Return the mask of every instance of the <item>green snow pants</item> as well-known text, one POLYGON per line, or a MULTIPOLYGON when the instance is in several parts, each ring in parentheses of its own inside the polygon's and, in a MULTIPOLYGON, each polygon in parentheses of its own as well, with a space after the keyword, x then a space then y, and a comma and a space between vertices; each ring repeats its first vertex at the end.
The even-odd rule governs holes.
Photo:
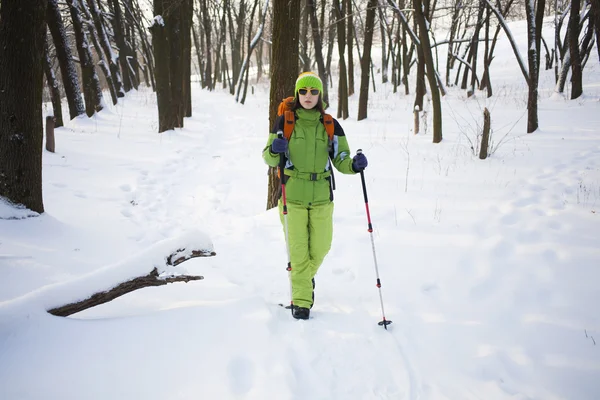
MULTIPOLYGON (((292 299, 295 306, 310 308, 313 303, 313 279, 331 247, 333 232, 333 202, 314 206, 305 206, 287 203, 288 240, 290 249, 292 292, 292 299)), ((285 232, 285 226, 283 212, 283 206, 281 198, 278 203, 280 218, 285 232)))

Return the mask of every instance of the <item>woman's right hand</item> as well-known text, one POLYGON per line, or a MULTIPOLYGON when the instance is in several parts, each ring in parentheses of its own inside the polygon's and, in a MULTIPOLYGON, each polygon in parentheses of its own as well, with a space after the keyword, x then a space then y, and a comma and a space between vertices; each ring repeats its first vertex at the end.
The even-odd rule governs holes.
POLYGON ((288 149, 288 141, 284 138, 275 138, 271 145, 271 152, 275 154, 285 153, 288 149))

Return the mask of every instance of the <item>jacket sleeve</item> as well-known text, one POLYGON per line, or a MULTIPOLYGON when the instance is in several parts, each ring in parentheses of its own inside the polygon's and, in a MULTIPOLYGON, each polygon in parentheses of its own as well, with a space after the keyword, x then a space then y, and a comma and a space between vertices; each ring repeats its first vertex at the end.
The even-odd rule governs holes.
POLYGON ((334 134, 333 145, 330 156, 336 169, 342 173, 347 174, 357 174, 352 168, 352 158, 348 142, 344 132, 341 126, 335 118, 334 121, 334 134))
POLYGON ((280 155, 271 152, 271 145, 275 138, 277 138, 277 131, 283 128, 283 124, 284 116, 278 116, 270 133, 268 139, 267 143, 263 150, 262 155, 265 163, 271 167, 278 167, 280 160, 280 155))

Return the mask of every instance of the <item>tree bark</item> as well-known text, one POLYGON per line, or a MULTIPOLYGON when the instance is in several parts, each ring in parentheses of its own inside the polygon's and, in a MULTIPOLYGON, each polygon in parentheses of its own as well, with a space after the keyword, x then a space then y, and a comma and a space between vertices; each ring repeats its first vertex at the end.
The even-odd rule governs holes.
POLYGON ((65 30, 61 14, 56 0, 48 0, 47 5, 47 24, 52 36, 55 47, 56 55, 61 69, 63 85, 69 108, 70 120, 85 113, 85 108, 81 96, 81 91, 79 85, 77 72, 73 60, 70 48, 67 44, 65 30))
MULTIPOLYGON (((99 41, 98 36, 94 25, 87 22, 88 27, 88 31, 93 43, 96 50, 97 57, 99 58, 98 64, 104 75, 111 97, 113 105, 117 104, 118 100, 114 82, 111 72, 109 68, 109 64, 106 59, 103 49, 99 41)), ((85 2, 78 3, 81 5, 81 10, 84 14, 87 20, 94 20, 85 2)), ((101 88, 100 93, 101 95, 101 88)))
POLYGON ((489 110, 486 108, 484 108, 484 122, 481 143, 479 158, 483 160, 488 157, 488 152, 489 140, 491 125, 491 119, 489 110))
POLYGON ((478 48, 480 30, 483 24, 483 13, 485 8, 485 4, 484 0, 480 0, 479 4, 478 15, 475 31, 473 36, 472 49, 472 64, 471 62, 472 70, 471 81, 470 85, 469 96, 474 94, 475 92, 477 77, 477 66, 478 54, 479 46, 478 48))
POLYGON ((202 15, 203 19, 205 40, 206 41, 205 46, 206 55, 205 62, 204 81, 207 89, 210 91, 214 90, 212 75, 212 50, 211 33, 212 27, 210 22, 210 18, 207 7, 206 0, 201 0, 202 15))
POLYGON ((76 43, 82 74, 83 91, 84 95, 86 113, 88 117, 93 116, 95 112, 101 111, 103 107, 102 104, 103 100, 101 87, 95 70, 88 40, 84 30, 83 23, 79 6, 79 0, 67 0, 73 25, 73 30, 75 35, 76 43))
POLYGON ((342 7, 345 3, 345 15, 347 16, 346 33, 347 57, 347 67, 348 85, 347 83, 348 91, 348 96, 352 96, 355 92, 354 71, 354 51, 353 47, 354 27, 354 17, 352 9, 352 4, 353 0, 342 0, 343 4, 342 7))
MULTIPOLYGON (((176 282, 186 282, 197 280, 202 280, 203 276, 185 275, 178 275, 165 278, 159 278, 158 268, 154 267, 148 275, 137 277, 128 281, 120 283, 116 286, 105 291, 99 292, 92 295, 84 300, 64 305, 50 309, 48 313, 57 316, 65 317, 111 301, 123 295, 142 288, 160 286, 176 282)), ((176 253, 172 254, 167 257, 167 265, 176 266, 192 258, 214 256, 215 252, 209 252, 202 250, 193 250, 191 256, 182 258, 178 258, 176 253)))
POLYGON ((162 0, 154 0, 154 22, 150 29, 152 36, 152 45, 154 53, 155 65, 155 74, 157 101, 159 121, 159 133, 169 130, 174 129, 176 125, 176 120, 171 103, 170 66, 169 60, 170 56, 170 49, 167 38, 167 29, 165 26, 165 21, 162 16, 163 10, 163 4, 168 7, 170 3, 162 0))
MULTIPOLYGON (((345 25, 345 16, 343 13, 345 9, 339 0, 334 0, 333 3, 334 13, 334 17, 337 21, 336 25, 337 29, 339 62, 339 72, 338 97, 337 118, 347 119, 349 117, 348 102, 349 91, 348 86, 348 78, 346 66, 345 55, 346 40, 345 35, 346 30, 345 25)), ((342 0, 342 3, 346 2, 347 0, 342 0)))
POLYGON ((527 24, 528 38, 528 58, 529 72, 528 111, 527 133, 532 133, 538 129, 538 78, 539 72, 537 66, 536 30, 535 21, 535 12, 533 8, 533 2, 528 1, 526 4, 527 24))
POLYGON ((582 83, 582 73, 581 56, 579 46, 579 37, 580 27, 579 23, 580 15, 580 0, 572 0, 569 21, 570 34, 569 39, 569 47, 571 63, 571 80, 572 84, 571 99, 575 99, 579 97, 583 94, 582 83))
POLYGON ((433 60, 428 28, 429 24, 424 15, 423 12, 422 0, 415 0, 415 18, 419 26, 419 36, 425 62, 427 69, 427 76, 429 84, 433 108, 433 143, 438 143, 442 141, 442 117, 441 102, 435 67, 433 60))
POLYGON ((313 38, 315 47, 315 58, 317 63, 318 73, 323 81, 323 101, 327 104, 329 103, 328 92, 328 75, 325 68, 325 62, 323 56, 322 40, 317 17, 317 12, 315 0, 308 0, 308 5, 313 38))
POLYGON ((369 81, 370 77, 371 56, 371 52, 374 30, 375 15, 378 3, 378 0, 369 0, 367 4, 367 8, 365 28, 365 34, 363 50, 363 55, 361 59, 361 80, 359 98, 358 113, 357 120, 359 121, 367 118, 368 112, 369 81))
POLYGON ((60 92, 58 83, 55 76, 50 59, 47 39, 44 44, 44 48, 43 67, 50 93, 53 107, 53 114, 55 127, 63 127, 62 108, 62 104, 60 92))
MULTIPOLYGON (((277 114, 277 108, 282 99, 290 95, 290 90, 294 90, 295 84, 298 74, 299 38, 300 14, 299 7, 290 6, 284 1, 274 0, 273 5, 272 42, 272 56, 270 84, 269 128, 273 127, 277 114)), ((269 176, 267 200, 267 210, 277 206, 280 183, 276 168, 269 168, 269 176)))
POLYGON ((42 190, 42 160, 43 138, 42 107, 43 72, 42 65, 46 30, 47 0, 31 0, 26 7, 17 1, 4 1, 0 7, 0 196, 15 204, 21 204, 34 212, 44 213, 42 190))
POLYGON ((134 56, 130 52, 125 40, 124 28, 121 7, 118 0, 108 0, 112 6, 114 14, 113 19, 113 26, 114 36, 118 49, 118 54, 117 58, 121 69, 124 90, 127 94, 133 87, 132 72, 129 65, 128 56, 134 56))
POLYGON ((192 59, 191 48, 191 27, 193 23, 193 5, 192 0, 184 0, 181 11, 182 25, 183 27, 182 32, 183 46, 182 51, 183 73, 183 117, 192 117, 191 77, 191 63, 192 59))
POLYGON ((171 99, 172 114, 175 120, 175 127, 183 127, 184 105, 183 80, 183 54, 182 50, 183 46, 182 1, 178 0, 169 0, 169 7, 164 9, 163 16, 165 20, 167 35, 167 41, 169 48, 169 64, 171 99))
POLYGON ((590 0, 592 13, 592 17, 594 21, 595 34, 596 38, 596 44, 598 55, 598 59, 600 62, 600 0, 590 0))
POLYGON ((112 50, 104 25, 101 14, 96 2, 98 0, 87 0, 88 7, 92 16, 100 44, 104 52, 113 81, 114 87, 117 97, 124 97, 124 93, 122 88, 123 84, 119 67, 116 62, 117 57, 112 50))

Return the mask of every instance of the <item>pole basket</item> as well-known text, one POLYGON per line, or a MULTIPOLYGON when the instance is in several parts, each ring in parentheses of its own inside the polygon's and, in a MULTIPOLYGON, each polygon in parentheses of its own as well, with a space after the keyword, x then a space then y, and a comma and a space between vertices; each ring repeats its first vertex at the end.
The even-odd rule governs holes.
POLYGON ((393 322, 390 320, 384 320, 386 319, 383 320, 379 322, 378 323, 379 326, 383 326, 387 331, 387 325, 389 325, 393 322))

